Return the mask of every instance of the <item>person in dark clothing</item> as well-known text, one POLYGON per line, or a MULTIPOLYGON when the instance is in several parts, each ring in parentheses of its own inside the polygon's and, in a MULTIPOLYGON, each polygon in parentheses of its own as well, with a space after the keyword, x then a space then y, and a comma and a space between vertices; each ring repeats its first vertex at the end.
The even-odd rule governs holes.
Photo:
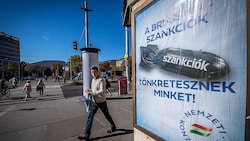
POLYGON ((5 92, 6 90, 7 85, 5 84, 5 80, 3 78, 1 81, 1 92, 5 92))
POLYGON ((111 86, 107 78, 105 77, 104 77, 106 84, 106 90, 107 96, 111 97, 112 95, 112 94, 109 88, 111 87, 111 86))

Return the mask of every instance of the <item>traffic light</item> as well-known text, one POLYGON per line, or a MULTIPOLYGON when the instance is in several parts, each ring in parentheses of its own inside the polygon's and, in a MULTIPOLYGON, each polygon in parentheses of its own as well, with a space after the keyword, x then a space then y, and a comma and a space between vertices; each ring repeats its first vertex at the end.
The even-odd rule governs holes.
POLYGON ((78 48, 78 44, 77 41, 73 41, 73 45, 75 50, 79 49, 78 48))

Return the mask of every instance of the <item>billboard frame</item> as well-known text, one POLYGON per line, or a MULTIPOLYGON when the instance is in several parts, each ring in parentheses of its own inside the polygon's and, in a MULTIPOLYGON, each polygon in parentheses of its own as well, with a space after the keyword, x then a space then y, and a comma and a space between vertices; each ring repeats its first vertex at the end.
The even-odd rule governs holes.
MULTIPOLYGON (((134 82, 132 86, 133 98, 133 113, 134 127, 149 136, 156 140, 163 141, 164 141, 164 139, 157 135, 140 126, 137 124, 136 111, 137 100, 136 97, 136 50, 136 25, 135 21, 136 19, 136 15, 144 10, 155 2, 157 2, 157 0, 142 0, 144 1, 135 0, 131 5, 132 9, 131 15, 131 19, 132 39, 132 57, 133 55, 132 62, 132 79, 134 82)), ((250 89, 247 88, 250 88, 250 77, 249 73, 250 67, 250 58, 248 55, 250 54, 250 50, 248 48, 250 39, 249 35, 250 31, 250 28, 248 28, 250 23, 250 7, 249 2, 250 1, 246 0, 246 6, 247 14, 246 12, 247 18, 246 16, 247 34, 247 65, 246 69, 247 73, 246 74, 247 78, 246 91, 247 92, 246 97, 246 117, 249 115, 250 115, 250 89)), ((245 122, 245 141, 250 140, 250 118, 248 121, 246 118, 245 122)))
MULTIPOLYGON (((151 5, 156 1, 153 0, 146 0, 140 3, 140 1, 134 5, 136 8, 133 7, 132 10, 131 16, 132 40, 132 57, 133 55, 132 62, 132 74, 135 74, 133 75, 132 76, 132 80, 136 81, 136 75, 135 77, 136 71, 136 65, 135 61, 136 51, 136 45, 135 28, 135 16, 146 8, 151 5), (139 5, 136 5, 137 4, 139 5)), ((139 130, 143 132, 143 133, 148 135, 158 141, 165 141, 164 139, 157 135, 138 125, 137 126, 136 115, 136 88, 135 81, 132 86, 133 98, 133 111, 134 127, 139 130)))

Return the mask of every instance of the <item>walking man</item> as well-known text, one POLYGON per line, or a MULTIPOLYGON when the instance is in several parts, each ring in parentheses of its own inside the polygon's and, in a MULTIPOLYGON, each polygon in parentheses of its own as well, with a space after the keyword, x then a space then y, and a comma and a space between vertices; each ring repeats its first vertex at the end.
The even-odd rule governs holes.
POLYGON ((95 66, 91 67, 91 74, 93 78, 91 84, 91 89, 89 89, 85 91, 85 96, 89 97, 95 104, 91 104, 92 106, 93 107, 89 108, 89 113, 86 124, 84 134, 79 136, 78 135, 78 139, 84 140, 82 139, 89 140, 90 135, 91 133, 91 129, 94 117, 99 107, 108 121, 109 121, 110 125, 110 129, 107 130, 107 133, 111 133, 115 131, 116 131, 116 126, 112 118, 109 113, 106 101, 106 97, 105 92, 106 94, 105 86, 105 82, 101 77, 100 79, 99 74, 98 67, 95 66))

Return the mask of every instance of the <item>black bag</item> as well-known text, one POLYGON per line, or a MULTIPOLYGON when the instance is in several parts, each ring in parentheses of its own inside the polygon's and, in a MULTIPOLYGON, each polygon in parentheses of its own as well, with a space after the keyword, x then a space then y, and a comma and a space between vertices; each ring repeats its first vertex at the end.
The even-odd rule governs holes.
POLYGON ((110 84, 107 80, 106 82, 106 87, 108 88, 112 86, 110 84))
POLYGON ((36 89, 36 91, 40 91, 41 87, 37 86, 36 89))

